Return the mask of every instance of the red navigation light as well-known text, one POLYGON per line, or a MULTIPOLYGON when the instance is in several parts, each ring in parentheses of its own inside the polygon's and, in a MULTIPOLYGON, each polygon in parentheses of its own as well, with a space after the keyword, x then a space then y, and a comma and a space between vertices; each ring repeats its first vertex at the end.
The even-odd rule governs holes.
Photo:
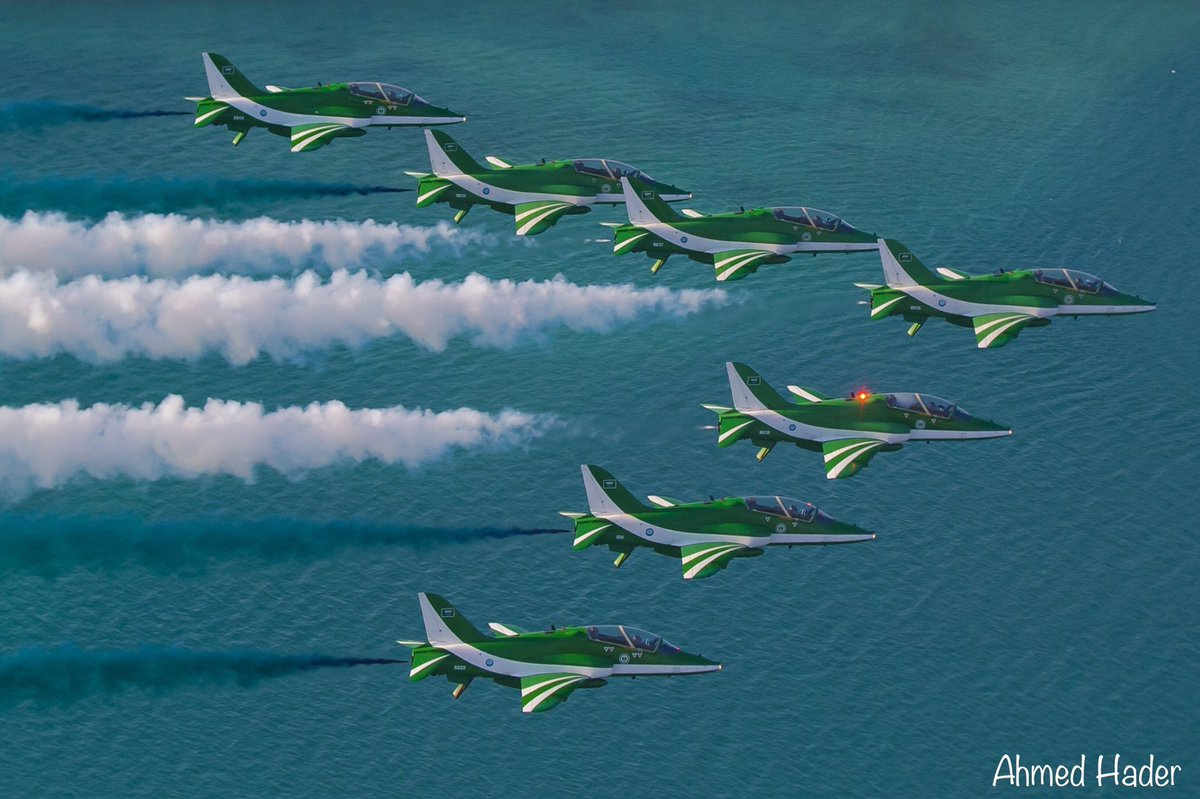
POLYGON ((868 392, 864 389, 860 389, 856 394, 856 398, 861 402, 865 402, 870 396, 868 392))

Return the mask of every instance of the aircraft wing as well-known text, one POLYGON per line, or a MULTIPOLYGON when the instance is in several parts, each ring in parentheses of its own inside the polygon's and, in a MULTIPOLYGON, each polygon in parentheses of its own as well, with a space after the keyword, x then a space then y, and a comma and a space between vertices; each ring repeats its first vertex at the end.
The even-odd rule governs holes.
POLYGON ((1031 315, 1018 313, 999 313, 977 316, 972 319, 978 348, 982 349, 1000 346, 1016 338, 1020 331, 1037 318, 1031 315))
POLYGON ((877 439, 851 438, 823 442, 824 459, 827 479, 839 479, 851 477, 862 468, 866 467, 873 456, 886 442, 877 439))
POLYGON ((514 219, 516 227, 516 235, 522 236, 538 234, 551 227, 567 212, 576 207, 571 203, 553 200, 540 200, 515 205, 515 212, 514 219))
POLYGON ((774 257, 774 253, 762 250, 744 249, 737 249, 712 253, 717 281, 724 282, 743 278, 751 274, 765 261, 774 257))
POLYGON ((521 678, 521 700, 523 713, 543 712, 551 709, 565 701, 574 690, 591 681, 586 675, 566 673, 557 674, 540 674, 521 678))
POLYGON ((726 567, 731 559, 741 553, 751 549, 743 544, 727 542, 710 542, 681 546, 681 563, 685 580, 709 577, 726 567))
POLYGON ((308 152, 319 148, 331 142, 334 138, 350 136, 351 137, 364 135, 365 131, 361 129, 339 123, 315 123, 295 126, 291 127, 291 152, 308 152))

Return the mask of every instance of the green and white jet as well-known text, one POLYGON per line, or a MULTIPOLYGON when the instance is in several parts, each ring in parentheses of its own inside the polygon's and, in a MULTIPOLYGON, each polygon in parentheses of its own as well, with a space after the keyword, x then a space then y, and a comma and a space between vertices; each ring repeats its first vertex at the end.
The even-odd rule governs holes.
POLYGON ((872 541, 876 535, 851 524, 839 522, 807 502, 778 496, 751 496, 687 503, 654 495, 649 496, 650 507, 639 501, 607 471, 591 464, 581 466, 590 513, 560 512, 575 521, 574 551, 580 551, 592 546, 606 546, 618 555, 613 564, 619 568, 638 546, 679 559, 685 580, 709 577, 726 567, 735 558, 760 556, 768 546, 827 545, 872 541))
POLYGON ((416 203, 419 208, 442 202, 457 210, 453 221, 460 222, 473 206, 481 205, 513 216, 517 236, 535 235, 551 227, 563 216, 587 213, 594 204, 618 204, 626 201, 619 182, 625 175, 635 175, 655 188, 668 202, 689 199, 691 194, 671 185, 655 181, 635 167, 612 159, 589 158, 564 159, 534 164, 515 165, 493 155, 484 158, 492 167, 481 165, 464 150, 461 145, 444 132, 426 130, 432 173, 408 172, 410 176, 419 178, 416 203))
POLYGON ((452 695, 457 700, 476 677, 521 690, 522 713, 545 712, 564 702, 576 689, 602 687, 610 677, 669 676, 721 671, 722 665, 700 656, 687 653, 659 636, 634 627, 619 625, 597 625, 555 628, 540 632, 526 632, 514 626, 494 622, 489 624, 494 636, 479 631, 445 599, 432 593, 419 593, 419 599, 427 640, 401 640, 397 642, 412 649, 410 681, 417 681, 432 676, 444 676, 455 685, 452 695))
POLYGON ((1144 313, 1155 310, 1156 305, 1137 296, 1122 293, 1100 278, 1080 271, 1061 268, 1007 271, 992 275, 969 276, 945 267, 937 268, 937 276, 928 269, 903 245, 896 241, 880 239, 879 248, 886 285, 855 284, 870 291, 871 319, 899 316, 911 323, 907 334, 912 337, 929 318, 943 318, 953 324, 974 329, 978 349, 998 347, 1014 339, 1024 328, 1049 325, 1053 317, 1144 313))
POLYGON ((679 254, 714 267, 717 280, 722 282, 741 279, 753 273, 764 264, 780 264, 789 261, 791 254, 872 251, 878 247, 876 235, 861 232, 834 214, 807 207, 783 207, 761 208, 709 215, 685 208, 681 215, 668 206, 657 189, 635 178, 621 178, 629 224, 603 223, 614 228, 614 254, 641 252, 655 259, 650 271, 657 273, 670 255, 679 254))
POLYGON ((909 441, 958 441, 996 438, 1011 435, 1012 429, 971 415, 953 403, 930 394, 906 392, 873 393, 861 388, 845 399, 834 399, 807 388, 788 386, 796 401, 785 400, 757 372, 742 363, 726 362, 734 408, 704 404, 705 408, 718 414, 718 447, 726 447, 745 439, 760 447, 756 457, 761 462, 777 443, 792 443, 802 448, 823 453, 827 479, 849 478, 865 467, 878 451, 896 451, 909 441))
POLYGON ((432 105, 409 90, 385 83, 371 82, 335 83, 306 88, 287 89, 267 84, 265 90, 258 88, 225 58, 215 53, 202 53, 210 93, 209 97, 187 97, 198 104, 194 126, 222 125, 235 132, 232 144, 239 145, 251 128, 262 127, 274 134, 291 138, 292 152, 310 152, 338 138, 363 136, 368 127, 417 126, 443 125, 465 122, 466 118, 444 108, 432 105))

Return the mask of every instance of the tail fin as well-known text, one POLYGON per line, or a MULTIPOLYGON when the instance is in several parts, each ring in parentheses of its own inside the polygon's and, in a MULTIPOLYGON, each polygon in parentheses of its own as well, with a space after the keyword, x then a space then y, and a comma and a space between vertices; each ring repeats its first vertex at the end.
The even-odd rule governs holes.
POLYGON ((211 97, 217 100, 225 100, 243 96, 252 96, 266 94, 251 82, 230 62, 221 55, 214 53, 204 52, 202 56, 211 97))
POLYGON ((898 288, 920 285, 931 285, 946 282, 931 272, 902 244, 894 240, 879 239, 879 250, 886 283, 890 287, 898 288))
POLYGON ((621 182, 624 194, 626 207, 630 223, 636 225, 645 225, 657 222, 676 222, 684 219, 649 185, 635 178, 622 177, 621 182))
POLYGON ((443 132, 426 128, 425 133, 433 174, 440 177, 483 172, 487 170, 466 153, 460 145, 450 136, 443 132))
POLYGON ((612 474, 599 467, 591 465, 583 465, 581 468, 590 510, 593 515, 638 512, 650 509, 638 500, 614 478, 612 474))
POLYGON ((794 405, 785 399, 762 379, 758 373, 744 364, 727 361, 726 366, 734 406, 737 411, 758 410, 788 407, 794 405))
POLYGON ((488 639, 463 616, 459 614, 451 603, 439 595, 422 592, 418 594, 427 638, 431 646, 444 646, 457 643, 474 643, 488 639))

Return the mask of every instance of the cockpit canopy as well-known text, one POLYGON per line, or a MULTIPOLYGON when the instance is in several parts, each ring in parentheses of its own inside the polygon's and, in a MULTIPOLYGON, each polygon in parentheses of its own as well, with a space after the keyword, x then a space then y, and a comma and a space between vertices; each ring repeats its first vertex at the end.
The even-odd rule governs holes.
POLYGON ((392 85, 373 82, 355 82, 348 84, 348 88, 351 93, 358 96, 382 101, 407 107, 412 101, 423 102, 423 100, 407 89, 392 85))
POLYGON ((747 508, 752 511, 763 513, 802 522, 811 522, 820 513, 817 508, 810 503, 799 500, 776 496, 752 496, 743 498, 747 508))
POLYGON ((574 159, 573 164, 576 171, 585 174, 595 175, 605 179, 610 179, 614 181, 619 181, 620 177, 631 177, 647 182, 655 182, 651 177, 642 171, 622 162, 606 159, 586 159, 574 159))
POLYGON ((1057 286, 1084 293, 1095 294, 1106 288, 1111 291, 1115 291, 1100 278, 1077 270, 1058 268, 1053 269, 1034 270, 1034 280, 1040 283, 1057 286))
POLYGON ((586 626, 587 635, 590 640, 655 654, 661 648, 666 652, 672 653, 679 652, 679 648, 666 641, 659 636, 638 628, 619 625, 586 626))
MULTIPOLYGON (((951 418, 957 410, 955 404, 947 400, 928 394, 899 392, 886 394, 886 402, 889 407, 909 412, 913 412, 924 415, 947 419, 951 418)), ((964 411, 958 410, 961 414, 966 415, 964 411)))
POLYGON ((833 232, 857 232, 855 228, 834 214, 814 208, 802 207, 780 207, 773 209, 774 216, 777 220, 833 232))

